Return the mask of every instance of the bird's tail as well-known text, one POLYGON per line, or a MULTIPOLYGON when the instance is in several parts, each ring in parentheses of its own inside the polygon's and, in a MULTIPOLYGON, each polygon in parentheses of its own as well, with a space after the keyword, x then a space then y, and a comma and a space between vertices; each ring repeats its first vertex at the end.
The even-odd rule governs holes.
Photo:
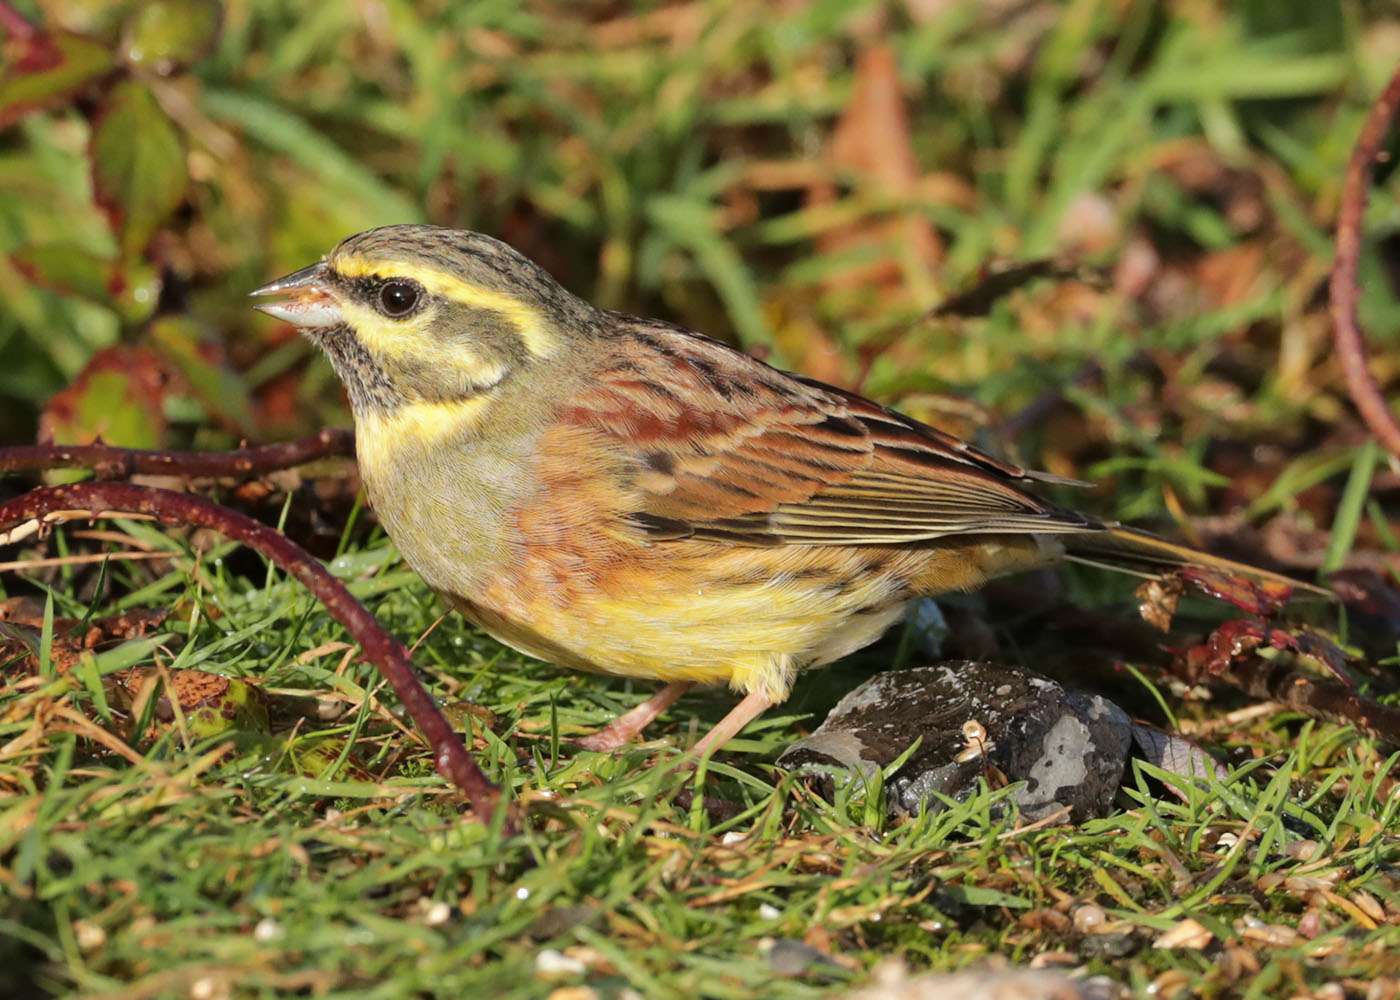
POLYGON ((1329 590, 1282 574, 1220 557, 1178 544, 1137 529, 1111 524, 1104 531, 1061 536, 1068 560, 1156 579, 1175 568, 1195 566, 1216 570, 1248 579, 1285 585, 1299 592, 1328 597, 1334 596, 1329 590))

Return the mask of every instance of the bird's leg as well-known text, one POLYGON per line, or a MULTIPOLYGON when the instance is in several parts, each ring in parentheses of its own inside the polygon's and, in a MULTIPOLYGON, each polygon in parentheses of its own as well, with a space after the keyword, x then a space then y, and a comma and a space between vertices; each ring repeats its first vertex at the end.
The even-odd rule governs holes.
POLYGON ((656 717, 672 705, 693 686, 693 682, 676 682, 665 685, 652 697, 616 718, 594 734, 574 740, 575 745, 587 750, 602 751, 616 749, 635 739, 656 717))
POLYGON ((748 694, 696 744, 692 750, 692 756, 701 757, 718 749, 743 730, 746 726, 774 704, 773 699, 757 690, 748 694))

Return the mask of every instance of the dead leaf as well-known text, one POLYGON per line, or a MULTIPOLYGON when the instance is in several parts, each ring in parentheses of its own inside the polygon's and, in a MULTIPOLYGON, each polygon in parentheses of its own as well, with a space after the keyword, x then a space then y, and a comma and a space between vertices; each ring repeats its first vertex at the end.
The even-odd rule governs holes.
POLYGON ((1163 633, 1168 632, 1177 609, 1185 586, 1180 579, 1174 576, 1158 579, 1151 579, 1146 581, 1136 589, 1135 595, 1139 600, 1139 614, 1149 624, 1163 633))
MULTIPOLYGON (((907 197, 916 193, 920 172, 910 136, 909 122, 893 47, 873 42, 857 58, 854 91, 832 137, 827 158, 836 170, 854 175, 878 194, 890 197, 907 197)), ((870 218, 825 235, 818 243, 822 254, 835 255, 870 246, 902 248, 905 255, 931 270, 942 257, 942 243, 930 222, 920 214, 911 212, 896 217, 870 218)), ((873 263, 854 266, 827 280, 828 287, 850 287, 873 284, 900 286, 903 280, 899 257, 886 251, 873 263)), ((820 183, 809 189, 809 203, 824 204, 837 199, 834 186, 820 183)))
POLYGON ((1205 948, 1213 939, 1214 935, 1195 919, 1187 918, 1178 923, 1158 937, 1154 942, 1154 948, 1163 949, 1184 949, 1199 950, 1205 948))

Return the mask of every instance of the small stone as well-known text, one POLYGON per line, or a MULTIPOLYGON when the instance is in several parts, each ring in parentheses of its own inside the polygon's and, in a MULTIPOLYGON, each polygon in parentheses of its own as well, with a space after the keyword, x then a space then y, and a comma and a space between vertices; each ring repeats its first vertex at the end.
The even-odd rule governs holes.
POLYGON ((214 976, 203 976, 193 981, 190 986, 189 997, 193 1000, 225 1000, 230 994, 228 985, 222 978, 214 976))
POLYGON ((801 941, 789 939, 773 939, 766 942, 766 956, 770 967, 775 974, 786 977, 793 977, 801 975, 818 966, 835 964, 829 956, 817 949, 801 941))
POLYGON ((435 901, 428 908, 424 916, 424 924, 434 927, 444 925, 450 920, 452 912, 451 908, 445 901, 435 901))
POLYGON ((1121 991, 1093 991, 1061 973, 1045 970, 989 968, 971 969, 955 973, 911 975, 903 963, 896 959, 883 961, 875 967, 870 985, 842 995, 842 1000, 1012 1000, 1106 1000, 1119 996, 1121 991))
POLYGON ((73 930, 76 941, 80 949, 85 953, 90 953, 99 949, 106 943, 107 937, 105 930, 99 925, 88 920, 80 919, 73 922, 73 930))
POLYGON ((254 940, 260 943, 268 943, 277 939, 282 935, 282 927, 277 921, 269 917, 265 917, 256 924, 253 931, 254 940))
POLYGON ((1314 840, 1302 839, 1291 842, 1284 847, 1283 852, 1286 857, 1303 862, 1311 861, 1316 855, 1320 845, 1314 840))
POLYGON ((530 936, 541 943, 563 935, 579 925, 585 925, 593 921, 600 915, 596 908, 586 905, 546 908, 528 929, 530 936))
POLYGON ((1123 958, 1136 952, 1139 948, 1139 941, 1130 933, 1102 933, 1084 938, 1080 946, 1081 951, 1085 957, 1123 958))
POLYGON ((776 907, 768 903, 764 903, 759 906, 758 913, 761 919, 770 921, 779 919, 782 915, 780 910, 776 907))
POLYGON ((586 972, 586 966, 581 960, 567 955, 555 949, 543 949, 535 956, 535 970, 537 974, 547 977, 553 977, 569 975, 580 975, 586 972))
POLYGON ((1082 934, 1091 934, 1100 933, 1107 921, 1107 915, 1102 908, 1094 904, 1086 904, 1078 907, 1072 912, 1072 919, 1075 930, 1082 934))
POLYGON ((598 1000, 599 995, 593 988, 586 986, 568 986, 555 989, 548 994, 547 1000, 598 1000))

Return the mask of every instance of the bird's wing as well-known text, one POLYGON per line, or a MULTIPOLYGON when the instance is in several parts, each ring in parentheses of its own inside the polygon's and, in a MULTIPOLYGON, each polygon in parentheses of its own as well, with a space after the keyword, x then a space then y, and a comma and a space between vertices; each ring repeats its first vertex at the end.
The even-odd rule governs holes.
POLYGON ((991 457, 958 439, 842 390, 780 372, 713 340, 669 326, 632 321, 631 337, 619 343, 619 353, 591 378, 589 388, 563 405, 562 422, 604 436, 611 451, 621 455, 639 505, 630 518, 655 539, 695 537, 749 544, 838 545, 904 543, 968 533, 1094 531, 1100 526, 1079 515, 1050 505, 1026 491, 1022 484, 1053 479, 991 457))

